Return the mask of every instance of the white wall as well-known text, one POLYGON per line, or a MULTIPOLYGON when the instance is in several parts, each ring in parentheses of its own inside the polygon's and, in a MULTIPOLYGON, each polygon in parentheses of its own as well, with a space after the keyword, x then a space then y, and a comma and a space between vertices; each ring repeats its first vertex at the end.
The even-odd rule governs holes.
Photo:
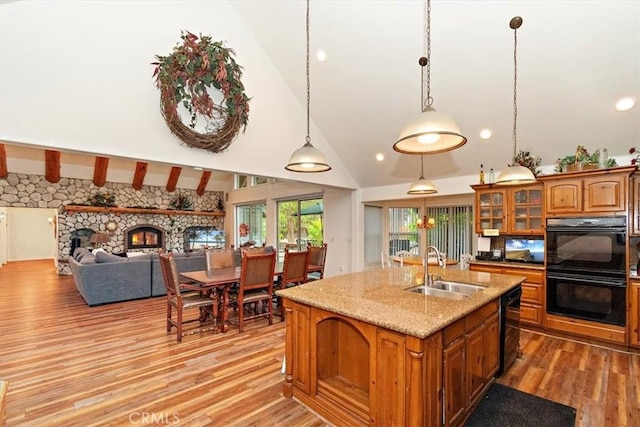
MULTIPOLYGON (((280 76, 245 24, 228 1, 114 1, 108 2, 59 0, 47 2, 25 1, 2 4, 0 16, 0 111, 1 117, 0 140, 12 142, 174 164, 198 166, 208 169, 300 180, 299 174, 283 170, 292 152, 303 145, 306 132, 305 108, 280 76), (250 98, 251 111, 246 132, 240 134, 227 151, 215 154, 187 147, 169 131, 161 115, 159 105, 160 94, 152 78, 154 55, 168 55, 180 39, 181 30, 210 36, 215 40, 221 40, 236 51, 236 60, 244 68, 243 83, 250 98)), ((312 123, 313 142, 326 156, 333 169, 325 174, 309 174, 304 178, 310 182, 355 189, 356 183, 317 127, 312 123)))
POLYGON ((56 209, 30 208, 5 208, 7 213, 6 215, 7 231, 7 242, 8 252, 7 261, 18 261, 44 259, 53 259, 57 261, 57 237, 55 233, 56 209))

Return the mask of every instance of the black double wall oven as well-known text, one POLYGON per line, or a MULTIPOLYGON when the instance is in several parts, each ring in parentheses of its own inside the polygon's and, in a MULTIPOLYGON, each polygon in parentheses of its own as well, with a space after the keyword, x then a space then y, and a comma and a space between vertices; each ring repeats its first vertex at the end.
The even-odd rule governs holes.
POLYGON ((610 324, 624 326, 626 311, 626 249, 627 219, 623 216, 608 217, 552 218, 547 219, 546 238, 546 254, 547 312, 553 314, 610 324))

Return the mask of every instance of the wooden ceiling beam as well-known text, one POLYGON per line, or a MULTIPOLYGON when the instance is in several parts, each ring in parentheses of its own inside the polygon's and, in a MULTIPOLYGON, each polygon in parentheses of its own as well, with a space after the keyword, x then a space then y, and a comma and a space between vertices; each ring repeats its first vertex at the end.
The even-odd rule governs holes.
POLYGON ((45 150, 45 177, 49 182, 53 183, 57 183, 60 179, 60 152, 52 150, 45 150))
POLYGON ((210 171, 203 171, 201 177, 200 182, 197 188, 197 193, 200 197, 201 196, 203 195, 206 189, 206 187, 210 179, 212 172, 210 171))
POLYGON ((93 182, 96 186, 101 187, 105 185, 109 161, 109 158, 98 156, 96 156, 94 169, 93 182))
POLYGON ((144 162, 137 162, 133 180, 132 185, 133 189, 139 190, 142 188, 143 182, 146 174, 148 163, 144 162))
POLYGON ((7 161, 5 145, 4 144, 0 144, 0 179, 4 179, 8 176, 8 172, 7 161))
POLYGON ((171 192, 175 191, 178 180, 181 173, 182 168, 181 167, 173 166, 167 181, 166 188, 167 191, 171 192))

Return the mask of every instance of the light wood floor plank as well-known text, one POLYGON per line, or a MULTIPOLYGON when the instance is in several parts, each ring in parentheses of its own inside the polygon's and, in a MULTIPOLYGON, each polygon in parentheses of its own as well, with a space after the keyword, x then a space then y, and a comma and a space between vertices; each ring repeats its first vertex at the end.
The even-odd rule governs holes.
MULTIPOLYGON (((284 324, 276 319, 271 327, 264 321, 248 323, 246 331, 240 335, 234 327, 226 334, 207 333, 185 337, 181 344, 165 332, 165 303, 163 297, 91 307, 86 305, 76 290, 71 277, 58 276, 51 261, 11 262, 0 269, 0 378, 9 382, 6 400, 7 426, 106 426, 172 424, 175 416, 181 426, 326 426, 325 422, 294 400, 282 397, 283 376, 280 372, 284 351, 284 324)), ((521 345, 524 355, 498 382, 575 407, 578 411, 577 426, 640 426, 640 361, 638 356, 523 331, 521 345)))

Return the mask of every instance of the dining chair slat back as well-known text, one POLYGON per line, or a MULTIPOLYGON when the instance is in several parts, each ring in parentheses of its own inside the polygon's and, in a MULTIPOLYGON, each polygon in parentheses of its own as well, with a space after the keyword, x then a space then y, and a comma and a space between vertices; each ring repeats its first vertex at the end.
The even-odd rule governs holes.
POLYGON ((309 254, 308 258, 308 271, 307 280, 318 280, 324 278, 324 273, 327 251, 327 243, 324 243, 320 246, 312 246, 310 243, 308 246, 308 250, 309 254), (313 265, 318 266, 318 270, 309 270, 309 266, 313 265))
POLYGON ((276 259, 276 252, 265 254, 245 255, 242 259, 241 272, 239 288, 236 294, 232 296, 237 305, 238 313, 239 332, 243 332, 245 321, 265 317, 271 325, 273 321, 273 281, 276 259), (262 310, 258 311, 258 302, 262 305, 262 310))
MULTIPOLYGON (((307 282, 307 270, 309 251, 290 251, 286 247, 284 257, 283 270, 279 286, 281 290, 289 287, 298 285, 307 282)), ((284 320, 284 310, 282 306, 281 299, 277 298, 281 319, 284 320)))
POLYGON ((213 318, 212 312, 213 302, 211 298, 202 295, 194 288, 189 284, 180 282, 178 270, 172 253, 167 254, 160 254, 159 259, 166 290, 167 310, 167 322, 166 327, 167 333, 171 332, 172 327, 175 327, 177 332, 177 341, 181 342, 183 336, 191 334, 203 332, 214 329, 214 327, 205 325, 204 321, 208 317, 213 318), (187 320, 183 319, 183 311, 190 309, 200 309, 200 317, 187 320), (198 322, 202 323, 201 327, 184 332, 183 325, 194 322, 198 322), (177 313, 177 318, 173 320, 172 313, 174 307, 177 313), (193 292, 182 293, 181 287, 184 287, 193 292))
POLYGON ((235 267, 234 251, 230 249, 211 249, 205 251, 206 268, 209 270, 219 268, 226 268, 235 267))

